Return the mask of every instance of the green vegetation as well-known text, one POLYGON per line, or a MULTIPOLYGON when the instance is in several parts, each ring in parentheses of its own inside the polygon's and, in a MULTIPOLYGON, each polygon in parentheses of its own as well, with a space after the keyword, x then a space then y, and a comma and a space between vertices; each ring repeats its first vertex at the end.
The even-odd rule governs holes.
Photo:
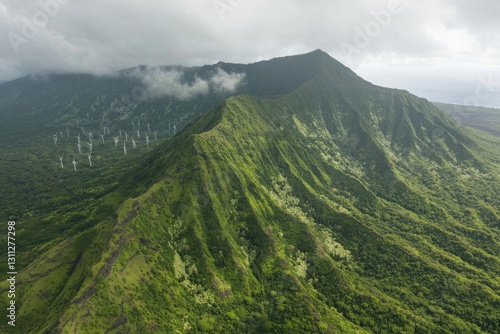
MULTIPOLYGON (((21 263, 18 306, 18 331, 40 333, 153 333, 497 333, 500 328, 500 253, 499 138, 464 128, 433 105, 406 92, 381 88, 367 83, 320 51, 305 56, 284 58, 266 63, 293 69, 286 86, 278 89, 276 77, 266 79, 270 92, 226 98, 173 137, 123 160, 108 153, 107 168, 68 173, 50 193, 60 195, 41 200, 36 210, 20 219, 21 263)), ((246 69, 248 83, 244 91, 258 85, 251 76, 258 64, 246 69)), ((4 205, 14 217, 22 212, 9 202, 4 205)), ((5 304, 6 296, 2 292, 0 304, 5 304)))

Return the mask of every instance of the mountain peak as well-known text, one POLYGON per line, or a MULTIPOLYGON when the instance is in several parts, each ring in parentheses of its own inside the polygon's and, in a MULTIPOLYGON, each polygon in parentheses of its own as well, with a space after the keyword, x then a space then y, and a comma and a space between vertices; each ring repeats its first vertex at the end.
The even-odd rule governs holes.
POLYGON ((315 50, 305 54, 308 54, 313 55, 324 56, 330 58, 332 58, 328 53, 320 49, 317 49, 315 50))

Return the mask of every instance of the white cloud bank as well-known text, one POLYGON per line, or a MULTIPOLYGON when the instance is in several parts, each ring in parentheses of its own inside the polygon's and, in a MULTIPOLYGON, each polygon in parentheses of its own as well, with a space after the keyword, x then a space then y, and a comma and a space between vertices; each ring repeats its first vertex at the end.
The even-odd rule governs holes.
POLYGON ((218 93, 230 93, 235 91, 242 83, 245 77, 245 73, 227 73, 219 67, 212 76, 207 79, 202 79, 198 77, 191 81, 186 81, 184 71, 174 69, 164 70, 158 67, 149 67, 144 70, 141 70, 132 75, 142 81, 147 94, 150 98, 159 98, 167 96, 173 97, 180 100, 188 100, 197 96, 207 94, 211 91, 218 93))
POLYGON ((209 80, 212 84, 215 91, 218 92, 234 92, 242 82, 245 76, 245 73, 228 73, 218 67, 216 74, 209 80))

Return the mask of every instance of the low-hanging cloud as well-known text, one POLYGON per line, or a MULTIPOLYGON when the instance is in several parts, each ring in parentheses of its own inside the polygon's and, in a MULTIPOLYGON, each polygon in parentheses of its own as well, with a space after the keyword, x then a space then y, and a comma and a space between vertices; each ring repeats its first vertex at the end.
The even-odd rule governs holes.
POLYGON ((157 98, 165 96, 172 96, 182 100, 187 100, 197 95, 209 93, 209 86, 207 82, 198 78, 196 78, 194 82, 188 83, 184 83, 181 81, 183 77, 183 73, 176 70, 166 71, 156 68, 145 73, 142 79, 149 96, 153 98, 157 98))
POLYGON ((244 80, 245 73, 228 73, 219 67, 208 79, 203 79, 197 76, 191 81, 186 80, 184 72, 178 69, 170 69, 166 70, 158 67, 154 68, 149 68, 136 72, 133 76, 141 80, 147 93, 150 98, 159 98, 167 96, 173 97, 180 100, 188 100, 197 96, 207 94, 211 91, 218 93, 231 93, 235 91, 244 80))

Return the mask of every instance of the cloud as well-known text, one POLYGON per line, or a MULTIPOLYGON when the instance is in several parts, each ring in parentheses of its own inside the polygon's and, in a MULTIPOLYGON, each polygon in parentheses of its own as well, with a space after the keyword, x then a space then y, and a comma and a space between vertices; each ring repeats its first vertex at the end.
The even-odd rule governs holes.
POLYGON ((151 98, 158 98, 168 96, 181 100, 188 100, 200 95, 208 94, 211 90, 217 93, 234 92, 242 82, 245 76, 245 73, 228 73, 219 68, 207 79, 202 79, 196 76, 193 80, 187 80, 184 72, 179 69, 163 69, 159 67, 145 67, 147 68, 138 69, 130 75, 142 81, 147 95, 151 98))
POLYGON ((172 96, 182 100, 186 100, 201 94, 207 94, 209 91, 209 86, 207 82, 198 78, 193 81, 195 82, 187 83, 180 82, 183 78, 183 73, 175 70, 165 72, 158 68, 146 72, 142 79, 147 91, 150 97, 156 98, 166 96, 172 96))
POLYGON ((334 0, 278 0, 274 1, 254 0, 151 0, 147 1, 129 0, 89 0, 85 1, 67 0, 2 0, 0 4, 0 79, 11 79, 36 72, 87 72, 102 74, 143 64, 151 66, 178 64, 187 66, 213 64, 219 61, 245 63, 281 56, 306 52, 320 48, 343 61, 342 43, 354 44, 358 29, 364 30, 377 20, 373 15, 388 9, 392 2, 400 2, 403 9, 391 18, 389 24, 383 26, 356 55, 357 64, 376 61, 391 63, 413 59, 424 63, 437 57, 457 61, 489 63, 499 64, 500 55, 500 27, 497 23, 500 12, 500 3, 493 1, 445 0, 360 0, 356 1, 334 0), (12 43, 12 34, 19 35, 18 44, 12 43))
POLYGON ((245 73, 228 73, 223 70, 218 68, 215 75, 209 79, 213 87, 216 92, 234 92, 242 82, 245 76, 245 73))

